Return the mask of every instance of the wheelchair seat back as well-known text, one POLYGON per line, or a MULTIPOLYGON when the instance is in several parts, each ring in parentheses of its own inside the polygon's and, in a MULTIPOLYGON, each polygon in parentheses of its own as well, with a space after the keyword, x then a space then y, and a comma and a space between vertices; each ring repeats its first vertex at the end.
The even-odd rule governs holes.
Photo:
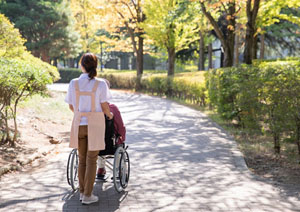
POLYGON ((115 133, 114 124, 114 120, 108 120, 106 117, 105 122, 105 150, 99 151, 99 156, 108 155, 114 155, 114 154, 116 150, 116 143, 115 145, 116 137, 117 137, 115 133))

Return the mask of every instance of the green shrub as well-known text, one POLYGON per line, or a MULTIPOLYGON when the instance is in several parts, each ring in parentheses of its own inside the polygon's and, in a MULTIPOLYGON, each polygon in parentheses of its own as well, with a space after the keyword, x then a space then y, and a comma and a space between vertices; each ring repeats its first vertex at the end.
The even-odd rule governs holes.
POLYGON ((59 74, 56 68, 36 58, 27 51, 24 45, 25 41, 21 36, 18 30, 14 28, 8 19, 1 14, 0 15, 0 93, 0 130, 5 129, 5 132, 0 134, 4 134, 6 138, 2 137, 0 141, 9 142, 13 146, 17 136, 17 125, 16 121, 17 107, 19 102, 28 97, 37 93, 44 93, 47 89, 46 85, 50 84, 59 79, 59 74), (14 119, 14 135, 13 139, 10 139, 10 132, 11 130, 8 125, 8 119, 14 119))
POLYGON ((63 68, 58 70, 60 75, 60 79, 56 82, 61 83, 69 83, 72 79, 77 78, 81 75, 82 71, 80 69, 74 68, 63 68))
POLYGON ((107 79, 110 83, 111 88, 122 89, 131 89, 135 88, 136 84, 136 77, 130 74, 109 74, 102 73, 98 74, 98 78, 99 77, 107 79))
POLYGON ((35 64, 30 61, 19 58, 10 59, 1 57, 0 58, 0 115, 3 122, 0 124, 5 124, 6 132, 6 139, 4 140, 11 142, 11 145, 14 145, 14 141, 16 141, 17 135, 17 126, 16 119, 17 109, 18 103, 26 98, 40 92, 42 95, 47 89, 46 85, 53 83, 53 77, 50 72, 47 68, 48 66, 42 63, 42 62, 35 64), (14 121, 14 136, 12 140, 10 138, 10 129, 8 126, 8 120, 12 118, 14 121))
POLYGON ((266 128, 268 133, 273 136, 275 152, 280 153, 280 141, 283 134, 287 135, 293 133, 292 137, 297 138, 297 142, 300 154, 300 74, 300 60, 295 58, 293 59, 273 61, 261 61, 251 66, 244 65, 239 67, 234 67, 209 71, 206 75, 206 85, 210 104, 215 107, 222 117, 231 120, 235 120, 243 127, 258 129, 266 128))
MULTIPOLYGON (((205 87, 204 83, 199 83, 193 79, 189 77, 169 77, 161 75, 156 75, 152 76, 146 76, 142 78, 141 83, 141 89, 144 91, 149 92, 153 95, 165 96, 182 100, 190 102, 198 105, 205 106, 207 101, 207 96, 205 87)), ((97 76, 107 79, 111 83, 111 88, 124 89, 132 89, 136 87, 136 78, 131 74, 117 73, 109 74, 101 73, 97 76)))

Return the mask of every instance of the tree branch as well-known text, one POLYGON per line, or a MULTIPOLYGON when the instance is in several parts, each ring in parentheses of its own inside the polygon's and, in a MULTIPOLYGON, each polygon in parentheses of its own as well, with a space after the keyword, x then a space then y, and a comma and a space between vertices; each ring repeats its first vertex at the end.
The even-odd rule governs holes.
POLYGON ((120 2, 127 7, 133 19, 137 20, 137 17, 135 17, 129 5, 127 5, 129 4, 123 1, 120 2))
POLYGON ((219 27, 217 23, 214 19, 210 13, 210 12, 207 11, 205 5, 203 4, 205 3, 200 0, 200 2, 201 8, 205 16, 207 17, 211 24, 214 28, 215 31, 223 46, 227 46, 226 45, 225 37, 223 33, 219 27))

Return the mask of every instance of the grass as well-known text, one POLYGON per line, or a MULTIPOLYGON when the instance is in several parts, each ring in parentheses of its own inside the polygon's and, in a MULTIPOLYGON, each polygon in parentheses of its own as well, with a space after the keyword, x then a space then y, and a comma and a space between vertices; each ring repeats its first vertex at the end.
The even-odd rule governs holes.
MULTIPOLYGON (((174 77, 178 79, 186 80, 199 83, 204 83, 205 81, 205 76, 204 78, 205 71, 183 71, 179 72, 175 72, 175 76, 174 77)), ((136 77, 136 70, 120 70, 110 69, 106 69, 102 72, 99 73, 102 74, 111 74, 121 76, 123 76, 127 78, 134 77, 136 77)), ((144 78, 149 77, 158 77, 167 76, 167 72, 164 70, 144 70, 143 76, 144 78)))
POLYGON ((55 122, 62 122, 67 119, 71 119, 69 118, 72 117, 72 112, 68 109, 68 104, 64 102, 65 94, 66 93, 60 92, 54 92, 52 93, 51 93, 47 96, 35 95, 20 103, 19 108, 22 109, 28 108, 30 112, 34 113, 36 116, 43 120, 55 122))

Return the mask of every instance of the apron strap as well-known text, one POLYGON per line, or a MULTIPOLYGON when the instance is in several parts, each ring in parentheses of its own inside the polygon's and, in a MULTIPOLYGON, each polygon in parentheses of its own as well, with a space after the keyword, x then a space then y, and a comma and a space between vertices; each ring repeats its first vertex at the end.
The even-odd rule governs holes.
POLYGON ((79 111, 79 104, 80 96, 82 95, 86 96, 90 96, 91 98, 91 112, 96 112, 96 111, 95 102, 96 104, 95 97, 96 91, 98 87, 99 83, 99 81, 97 80, 95 80, 94 86, 92 90, 92 92, 81 92, 79 89, 79 84, 78 80, 75 80, 75 86, 76 100, 75 111, 79 111))
POLYGON ((95 104, 96 102, 95 97, 96 91, 98 87, 99 83, 99 81, 95 79, 95 81, 93 89, 91 95, 92 93, 91 98, 91 112, 96 112, 95 104))
POLYGON ((75 80, 75 86, 76 100, 75 110, 76 112, 79 111, 79 102, 80 96, 79 92, 80 92, 79 88, 79 84, 78 80, 75 80))

